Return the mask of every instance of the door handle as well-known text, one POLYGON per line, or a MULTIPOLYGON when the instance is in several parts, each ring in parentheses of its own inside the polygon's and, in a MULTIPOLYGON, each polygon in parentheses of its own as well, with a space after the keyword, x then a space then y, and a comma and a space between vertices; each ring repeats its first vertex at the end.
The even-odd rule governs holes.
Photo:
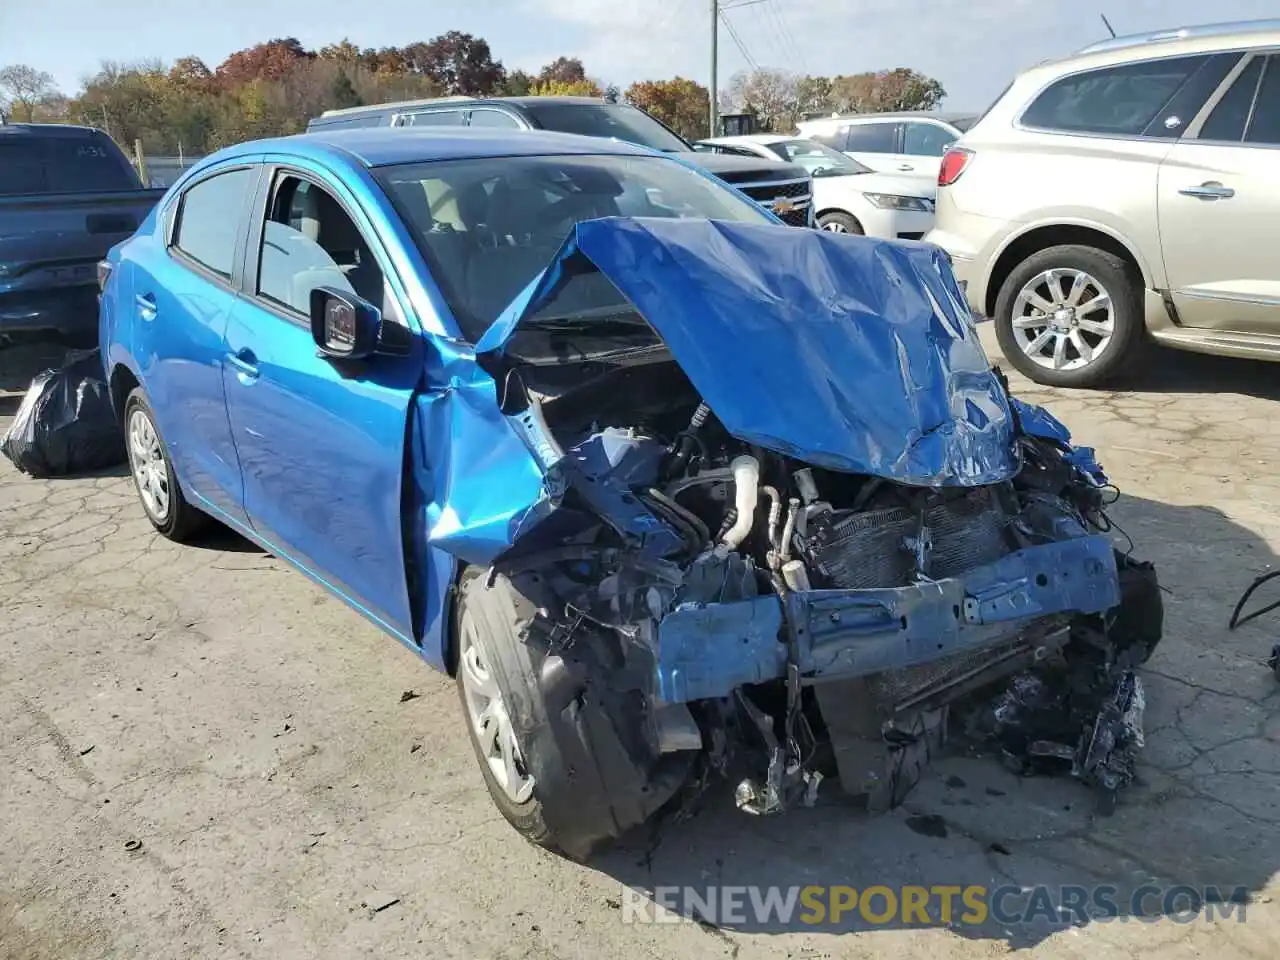
POLYGON ((910 171, 914 170, 914 166, 910 164, 900 164, 897 169, 900 171, 910 171))
POLYGON ((249 349, 243 349, 238 352, 226 354, 226 359, 229 365, 244 379, 253 380, 259 376, 259 369, 256 363, 256 357, 249 349))
POLYGON ((1179 190, 1179 194, 1205 200, 1228 199, 1234 197, 1234 190, 1215 181, 1211 181, 1197 186, 1186 187, 1179 190))
POLYGON ((139 294, 135 296, 135 302, 139 316, 144 320, 153 320, 157 314, 157 308, 154 296, 150 294, 139 294))

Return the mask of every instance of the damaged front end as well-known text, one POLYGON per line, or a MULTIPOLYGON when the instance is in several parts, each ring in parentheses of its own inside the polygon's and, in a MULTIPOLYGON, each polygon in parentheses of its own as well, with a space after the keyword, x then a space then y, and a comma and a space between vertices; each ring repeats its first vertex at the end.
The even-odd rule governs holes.
MULTIPOLYGON (((502 506, 463 511, 443 500, 431 509, 430 542, 510 584, 531 610, 520 635, 535 639, 544 658, 533 683, 556 688, 548 716, 596 705, 593 739, 626 756, 630 773, 600 776, 599 791, 644 790, 646 802, 616 796, 597 833, 619 832, 671 796, 690 769, 727 771, 736 760, 749 762, 736 796, 742 809, 763 814, 813 799, 825 769, 878 810, 899 802, 945 734, 948 709, 962 697, 1010 678, 1071 661, 1078 644, 1104 686, 1148 654, 1160 631, 1116 642, 1125 609, 1124 571, 1132 565, 1106 537, 1106 480, 1089 449, 1072 447, 1067 430, 1044 410, 1015 401, 986 359, 945 258, 931 247, 708 221, 610 219, 580 223, 557 259, 504 313, 476 349, 512 433, 491 446, 483 463, 520 463, 502 506), (674 756, 690 761, 670 777, 674 756)), ((1098 721, 1084 763, 1114 788, 1125 767, 1109 759, 1129 741, 1098 721)), ((1130 719, 1142 692, 1135 680, 1081 725, 1110 712, 1130 719)), ((459 489, 445 464, 436 465, 445 489, 459 489)))

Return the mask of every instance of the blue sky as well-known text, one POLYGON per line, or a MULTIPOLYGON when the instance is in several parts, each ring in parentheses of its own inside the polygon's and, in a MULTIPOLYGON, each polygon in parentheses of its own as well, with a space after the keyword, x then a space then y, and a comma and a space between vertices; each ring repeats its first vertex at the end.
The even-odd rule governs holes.
MULTIPOLYGON (((506 66, 533 69, 559 55, 581 56, 591 74, 623 86, 635 80, 683 74, 705 83, 709 74, 707 44, 710 0, 431 0, 155 0, 0 0, 0 65, 21 61, 52 73, 67 94, 104 59, 174 58, 195 53, 214 68, 229 52, 272 37, 293 35, 310 47, 347 37, 361 46, 399 45, 457 29, 484 36, 506 66)), ((827 75, 910 65, 942 80, 950 95, 946 105, 955 109, 980 108, 997 95, 1019 69, 1106 36, 1098 12, 1105 12, 1119 33, 1185 24, 1280 15, 1276 0, 1015 0, 765 0, 727 13, 755 63, 827 75)), ((748 64, 731 38, 721 30, 721 78, 748 64)))

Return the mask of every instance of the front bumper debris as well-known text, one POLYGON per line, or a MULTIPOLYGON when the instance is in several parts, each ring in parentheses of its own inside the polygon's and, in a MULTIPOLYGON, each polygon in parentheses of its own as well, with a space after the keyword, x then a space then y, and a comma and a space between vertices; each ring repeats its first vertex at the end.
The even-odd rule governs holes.
POLYGON ((784 678, 789 661, 795 663, 806 680, 848 679, 927 663, 993 646, 1017 636, 1038 620, 1058 614, 1101 614, 1120 603, 1119 579, 1113 549, 1107 537, 1094 535, 1029 547, 956 577, 895 588, 809 591, 788 594, 784 601, 773 595, 728 603, 681 606, 659 622, 655 660, 657 698, 669 703, 726 697, 742 685, 784 678))

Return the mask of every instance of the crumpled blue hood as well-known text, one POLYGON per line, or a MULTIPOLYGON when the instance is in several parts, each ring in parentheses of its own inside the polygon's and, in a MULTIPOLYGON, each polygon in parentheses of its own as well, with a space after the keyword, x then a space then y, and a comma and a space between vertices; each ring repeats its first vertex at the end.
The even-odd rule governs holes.
POLYGON ((674 358, 726 429, 735 437, 822 467, 882 477, 909 485, 980 485, 1006 480, 1018 471, 1009 402, 981 347, 967 307, 945 257, 937 248, 772 225, 700 220, 609 218, 582 222, 571 233, 554 262, 511 303, 477 345, 477 353, 500 352, 516 327, 556 296, 566 276, 593 267, 604 273, 665 341, 674 358))

